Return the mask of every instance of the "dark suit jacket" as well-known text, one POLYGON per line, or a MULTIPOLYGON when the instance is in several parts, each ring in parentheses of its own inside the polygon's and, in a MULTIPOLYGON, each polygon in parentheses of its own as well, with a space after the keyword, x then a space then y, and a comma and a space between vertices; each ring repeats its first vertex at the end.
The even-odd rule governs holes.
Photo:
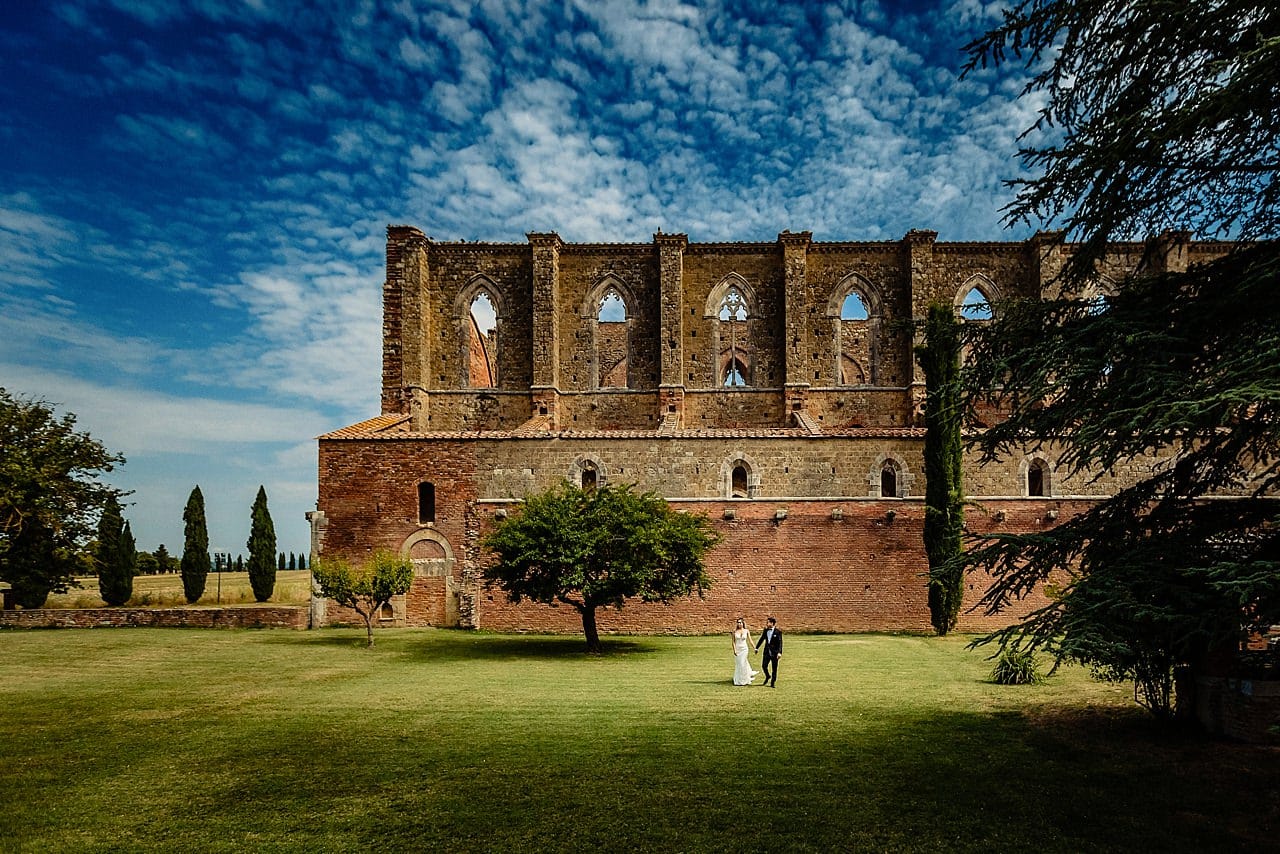
POLYGON ((768 644, 765 651, 768 655, 776 656, 782 652, 782 633, 775 626, 771 636, 767 634, 767 629, 761 633, 755 647, 758 650, 768 637, 768 644))

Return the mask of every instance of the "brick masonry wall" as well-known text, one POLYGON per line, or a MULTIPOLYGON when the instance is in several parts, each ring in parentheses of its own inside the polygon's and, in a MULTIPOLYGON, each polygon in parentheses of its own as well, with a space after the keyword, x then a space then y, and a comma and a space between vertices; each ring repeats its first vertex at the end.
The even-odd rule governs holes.
MULTIPOLYGON (((678 509, 707 513, 725 539, 708 557, 708 571, 713 581, 704 598, 692 597, 667 605, 628 603, 622 610, 602 609, 597 616, 602 633, 727 633, 740 615, 757 631, 769 614, 776 617, 784 631, 888 631, 931 632, 925 577, 927 562, 922 547, 923 509, 922 502, 808 502, 736 501, 732 502, 672 502, 678 509), (787 510, 785 519, 774 518, 779 508, 787 510), (839 508, 842 519, 832 519, 832 510, 839 508), (733 520, 724 519, 725 510, 733 510, 733 520)), ((570 606, 511 605, 497 589, 480 594, 476 625, 498 631, 580 632, 580 614, 570 606)), ((990 583, 984 576, 969 577, 958 631, 984 631, 1004 626, 1047 602, 1042 590, 1002 615, 987 615, 972 610, 990 583)), ((1007 501, 1001 504, 1007 516, 998 527, 1004 532, 1043 529, 1045 508, 1040 503, 1007 501)), ((1087 506, 1087 502, 1058 502, 1059 522, 1087 506)))
MULTIPOLYGON (((453 559, 448 577, 419 578, 403 606, 403 620, 412 626, 451 623, 450 604, 464 623, 493 628, 563 628, 577 624, 562 608, 513 609, 478 589, 475 578, 481 564, 477 541, 501 502, 514 500, 573 476, 575 465, 588 458, 599 465, 602 483, 638 483, 693 511, 708 513, 727 538, 710 560, 718 584, 707 600, 609 615, 604 624, 617 630, 706 631, 748 607, 784 612, 791 627, 812 630, 925 630, 929 624, 923 588, 921 439, 915 438, 644 438, 409 439, 376 441, 322 440, 320 506, 328 519, 323 552, 358 560, 378 547, 398 552, 426 530, 449 544, 453 559), (887 456, 900 460, 909 499, 871 498, 876 462, 887 456), (725 500, 725 471, 740 457, 748 462, 757 493, 754 500, 725 500), (428 525, 418 524, 417 485, 425 480, 435 485, 435 519, 428 525), (773 517, 780 508, 789 515, 779 523, 773 517), (838 507, 842 520, 830 518, 838 507)), ((973 530, 1037 531, 1047 524, 1051 510, 1061 519, 1088 505, 1087 501, 1046 498, 1018 499, 1017 467, 1012 460, 1000 468, 1002 492, 984 496, 966 514, 973 530)), ((978 628, 1004 624, 1010 618, 974 615, 965 615, 963 626, 978 628)), ((985 579, 971 579, 974 602, 985 588, 985 579)))
POLYGON ((0 628, 87 628, 120 627, 225 628, 273 628, 306 629, 308 625, 308 609, 301 606, 239 606, 216 608, 154 608, 42 609, 0 611, 0 628))

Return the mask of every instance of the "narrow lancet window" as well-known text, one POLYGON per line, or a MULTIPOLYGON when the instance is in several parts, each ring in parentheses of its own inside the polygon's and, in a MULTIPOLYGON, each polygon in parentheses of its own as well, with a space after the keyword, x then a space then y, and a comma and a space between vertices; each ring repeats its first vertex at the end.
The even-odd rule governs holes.
POLYGON ((476 295, 472 301, 469 314, 469 342, 468 385, 472 388, 491 388, 497 386, 496 358, 498 350, 497 331, 497 319, 493 301, 488 294, 482 291, 476 295))
POLYGON ((737 287, 729 287, 722 301, 717 317, 719 321, 720 363, 720 384, 725 387, 742 387, 749 384, 751 363, 747 347, 749 339, 747 326, 748 314, 746 301, 737 287))
POLYGON ((435 498, 434 485, 429 482, 423 482, 418 484, 418 518, 419 524, 435 523, 435 498))

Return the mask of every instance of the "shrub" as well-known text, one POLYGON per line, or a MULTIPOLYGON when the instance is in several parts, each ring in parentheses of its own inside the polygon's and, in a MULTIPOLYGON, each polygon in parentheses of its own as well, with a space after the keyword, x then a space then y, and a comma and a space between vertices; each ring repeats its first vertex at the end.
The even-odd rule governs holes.
POLYGON ((1045 676, 1039 672, 1033 651, 1006 647, 1001 652, 992 673, 992 679, 996 684, 1011 685, 1042 684, 1045 680, 1045 676))

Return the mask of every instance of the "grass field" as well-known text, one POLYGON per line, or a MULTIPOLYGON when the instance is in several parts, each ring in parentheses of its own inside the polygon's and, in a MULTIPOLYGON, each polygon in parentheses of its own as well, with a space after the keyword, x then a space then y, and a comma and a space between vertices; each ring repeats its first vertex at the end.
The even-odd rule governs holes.
MULTIPOLYGON (((133 581, 133 594, 128 605, 146 607, 185 606, 186 602, 181 578, 179 574, 137 575, 133 581)), ((204 594, 197 604, 206 605, 251 603, 255 601, 247 572, 209 573, 204 594)), ((287 570, 277 572, 276 584, 270 602, 278 604, 298 604, 307 602, 310 594, 310 570, 287 570)), ((97 608, 106 606, 99 594, 97 577, 77 578, 80 587, 61 594, 50 594, 45 608, 97 608)))
POLYGON ((419 630, 383 630, 369 652, 359 630, 283 631, 101 630, 0 632, 0 849, 23 851, 371 851, 1145 851, 1184 852, 1277 850, 1280 750, 1170 737, 1152 726, 1124 687, 1098 684, 1079 671, 1063 672, 1044 687, 1004 688, 985 681, 991 664, 956 638, 789 635, 777 689, 732 686, 729 638, 606 638, 604 657, 584 656, 581 639, 419 630))

